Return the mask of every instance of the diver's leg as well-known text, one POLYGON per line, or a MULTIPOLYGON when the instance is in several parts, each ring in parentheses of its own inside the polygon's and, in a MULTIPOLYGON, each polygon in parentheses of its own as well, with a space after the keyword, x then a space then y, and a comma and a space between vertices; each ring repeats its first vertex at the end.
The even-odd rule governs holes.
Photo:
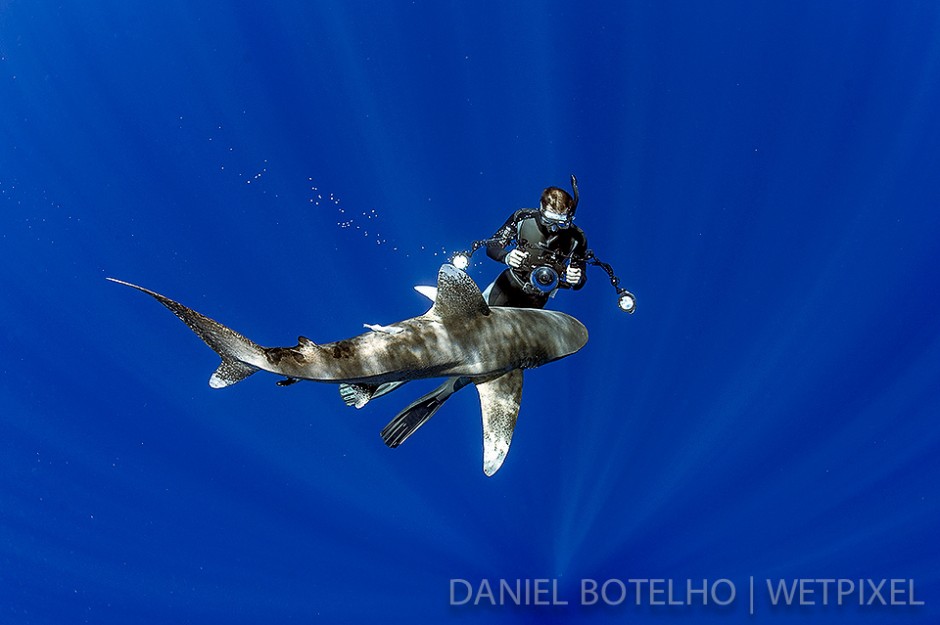
POLYGON ((378 398, 395 390, 407 383, 407 380, 401 380, 403 381, 398 381, 381 384, 372 395, 372 399, 378 398))
POLYGON ((548 295, 539 293, 531 294, 521 288, 511 275, 511 269, 507 269, 500 273, 497 277, 484 291, 484 297, 488 305, 492 307, 543 308, 548 301, 548 295))
POLYGON ((484 297, 488 305, 497 307, 508 305, 512 291, 512 279, 509 275, 510 269, 506 269, 498 275, 496 279, 484 290, 484 297))
POLYGON ((396 447, 409 437, 433 416, 448 398, 456 392, 470 383, 470 379, 466 377, 454 377, 448 379, 436 389, 418 399, 404 409, 383 428, 381 435, 386 445, 392 448, 396 447))

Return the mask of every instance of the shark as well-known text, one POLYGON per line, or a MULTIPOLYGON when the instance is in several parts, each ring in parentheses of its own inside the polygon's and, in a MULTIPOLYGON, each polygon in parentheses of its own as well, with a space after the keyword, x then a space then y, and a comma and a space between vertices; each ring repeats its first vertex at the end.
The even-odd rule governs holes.
POLYGON ((555 311, 488 306, 472 277, 449 263, 439 269, 436 289, 427 286, 422 292, 434 301, 427 313, 388 325, 365 325, 370 331, 342 340, 320 345, 301 335, 293 347, 263 347, 228 327, 180 303, 147 288, 113 278, 107 279, 148 294, 170 310, 221 357, 221 363, 209 379, 210 388, 224 388, 237 383, 261 370, 285 377, 278 385, 307 381, 341 384, 368 397, 381 384, 439 377, 466 376, 477 388, 481 406, 483 437, 483 472, 492 477, 502 465, 508 453, 520 408, 524 370, 535 368, 574 354, 588 343, 588 330, 577 318, 555 311))

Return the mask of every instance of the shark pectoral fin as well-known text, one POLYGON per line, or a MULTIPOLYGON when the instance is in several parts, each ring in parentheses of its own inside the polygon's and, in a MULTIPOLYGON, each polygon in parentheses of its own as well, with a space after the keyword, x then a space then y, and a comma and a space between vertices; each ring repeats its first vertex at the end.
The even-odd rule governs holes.
POLYGON ((519 412, 522 391, 523 373, 521 369, 516 369, 498 377, 475 383, 480 397, 483 429, 483 471, 488 476, 494 475, 501 466, 508 452, 519 412))
POLYGON ((464 321, 470 317, 490 315, 490 310, 477 285, 469 275, 450 264, 445 264, 440 267, 438 278, 438 284, 434 304, 429 313, 437 316, 441 321, 456 320, 464 321))

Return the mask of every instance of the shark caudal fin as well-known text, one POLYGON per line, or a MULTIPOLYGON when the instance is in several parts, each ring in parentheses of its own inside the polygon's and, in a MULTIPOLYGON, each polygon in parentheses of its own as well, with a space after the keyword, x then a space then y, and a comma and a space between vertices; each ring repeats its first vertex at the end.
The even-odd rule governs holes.
POLYGON ((251 363, 263 358, 263 348, 233 330, 185 306, 160 294, 140 286, 112 278, 106 278, 110 281, 136 289, 151 296, 171 311, 222 358, 222 362, 209 381, 211 388, 223 388, 234 384, 246 378, 260 369, 251 363))

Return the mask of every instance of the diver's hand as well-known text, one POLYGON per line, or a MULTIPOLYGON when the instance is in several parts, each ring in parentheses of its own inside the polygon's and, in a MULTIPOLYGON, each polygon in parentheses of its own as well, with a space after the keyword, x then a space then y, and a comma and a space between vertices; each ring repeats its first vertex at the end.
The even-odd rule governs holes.
POLYGON ((582 279, 582 268, 569 265, 565 271, 563 277, 564 281, 571 285, 576 285, 580 283, 582 279))
POLYGON ((514 269, 520 268, 526 259, 528 255, 525 251, 515 248, 507 254, 504 260, 505 264, 514 269))

